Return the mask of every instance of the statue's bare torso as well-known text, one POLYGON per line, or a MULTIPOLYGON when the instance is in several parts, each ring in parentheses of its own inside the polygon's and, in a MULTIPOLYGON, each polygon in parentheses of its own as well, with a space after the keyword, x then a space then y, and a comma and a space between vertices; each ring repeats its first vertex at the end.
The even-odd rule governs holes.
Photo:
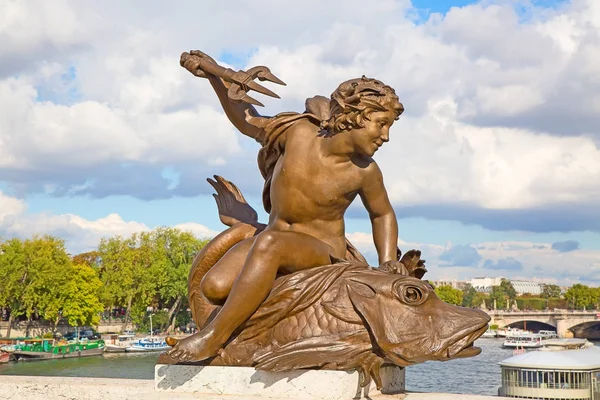
POLYGON ((284 151, 275 167, 270 188, 272 207, 267 229, 301 232, 313 236, 329 245, 334 256, 343 258, 346 250, 344 216, 345 212, 356 197, 364 179, 375 167, 372 160, 362 159, 362 168, 350 161, 340 161, 330 155, 323 154, 321 142, 328 139, 319 135, 319 128, 308 121, 297 121, 287 134, 285 146, 288 151, 284 151))

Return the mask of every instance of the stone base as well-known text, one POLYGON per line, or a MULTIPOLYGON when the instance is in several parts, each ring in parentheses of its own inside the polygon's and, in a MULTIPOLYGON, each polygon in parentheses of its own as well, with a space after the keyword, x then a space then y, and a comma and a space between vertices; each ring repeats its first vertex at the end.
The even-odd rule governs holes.
POLYGON ((155 390, 161 392, 193 393, 197 395, 214 396, 250 397, 255 396, 262 398, 318 400, 342 400, 367 398, 379 394, 395 394, 404 392, 405 382, 405 370, 396 366, 385 366, 381 368, 381 374, 383 386, 381 392, 376 389, 374 381, 364 388, 359 387, 360 377, 357 371, 302 370, 283 372, 274 372, 260 371, 247 367, 230 367, 174 365, 155 365, 155 390))

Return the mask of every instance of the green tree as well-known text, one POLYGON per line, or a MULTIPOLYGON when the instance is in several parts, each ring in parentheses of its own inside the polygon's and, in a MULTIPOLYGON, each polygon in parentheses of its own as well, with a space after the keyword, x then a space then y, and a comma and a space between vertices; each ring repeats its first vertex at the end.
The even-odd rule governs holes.
POLYGON ((54 322, 55 328, 62 317, 72 326, 97 325, 100 319, 100 314, 104 308, 99 298, 99 294, 102 284, 95 270, 87 265, 74 265, 70 263, 64 271, 65 277, 56 281, 58 283, 50 287, 54 290, 48 293, 41 309, 42 315, 46 319, 54 322))
POLYGON ((546 284, 541 294, 541 297, 546 299, 553 298, 560 298, 561 296, 561 290, 559 286, 558 285, 550 284, 546 284))
POLYGON ((455 305, 461 305, 463 301, 463 293, 461 290, 453 288, 451 285, 441 285, 443 286, 438 286, 435 290, 436 293, 441 300, 447 303, 455 305))
POLYGON ((473 297, 472 304, 473 307, 481 308, 480 307, 485 304, 488 299, 489 296, 484 293, 478 292, 477 291, 473 297))
POLYGON ((198 240, 192 233, 173 228, 162 227, 155 229, 152 233, 152 238, 154 249, 154 261, 158 268, 156 269, 157 277, 157 294, 159 295, 161 306, 168 308, 168 313, 169 329, 172 329, 175 323, 176 315, 180 308, 187 294, 187 282, 190 269, 195 256, 209 240, 198 240))
POLYGON ((474 304, 473 300, 477 292, 473 286, 469 284, 468 284, 464 287, 463 292, 463 297, 462 306, 467 307, 479 307, 481 303, 479 304, 474 304))
POLYGON ((6 307, 10 309, 9 325, 7 331, 7 336, 10 336, 12 323, 15 318, 24 315, 30 320, 34 312, 42 313, 50 299, 48 295, 50 288, 59 285, 63 278, 65 266, 69 265, 69 258, 66 252, 64 241, 59 238, 48 236, 38 236, 25 240, 15 238, 0 244, 0 307, 6 307))
POLYGON ((25 253, 25 243, 21 240, 16 238, 0 243, 0 307, 9 309, 10 311, 6 336, 10 338, 12 324, 15 319, 25 313, 25 300, 31 280, 30 264, 27 263, 25 253))
POLYGON ((31 283, 31 287, 34 294, 34 304, 31 305, 37 312, 42 317, 53 322, 55 329, 60 320, 64 303, 64 295, 68 288, 72 273, 72 265, 70 257, 67 252, 64 240, 49 236, 41 238, 36 238, 25 241, 26 245, 27 257, 30 262, 35 265, 36 272, 31 283))
POLYGON ((564 296, 570 306, 576 309, 590 308, 594 308, 596 307, 600 297, 597 289, 588 287, 588 286, 580 284, 575 284, 567 290, 564 296))
POLYGON ((502 278, 501 282, 500 287, 502 290, 511 301, 515 299, 516 297, 516 291, 513 286, 509 279, 502 278))
POLYGON ((96 269, 99 268, 101 260, 99 252, 97 250, 93 250, 88 252, 82 253, 76 255, 72 257, 73 264, 86 265, 96 269))
POLYGON ((492 286, 490 297, 490 305, 493 309, 494 301, 495 301, 497 309, 505 309, 507 306, 507 302, 510 298, 502 286, 492 286))
POLYGON ((177 313, 187 293, 187 281, 190 268, 195 255, 208 241, 199 240, 190 233, 173 228, 162 227, 149 232, 133 234, 129 238, 115 237, 101 240, 98 251, 100 277, 103 283, 102 300, 106 307, 122 306, 126 308, 125 326, 130 316, 133 323, 141 324, 147 317, 147 306, 160 309, 167 308, 169 325, 174 324, 177 313))
POLYGON ((140 289, 138 280, 141 274, 137 260, 137 237, 124 238, 120 236, 116 236, 107 239, 103 238, 99 244, 98 251, 100 262, 100 278, 102 282, 101 299, 105 306, 112 309, 117 306, 126 307, 126 314, 124 326, 127 324, 131 310, 133 301, 140 289))

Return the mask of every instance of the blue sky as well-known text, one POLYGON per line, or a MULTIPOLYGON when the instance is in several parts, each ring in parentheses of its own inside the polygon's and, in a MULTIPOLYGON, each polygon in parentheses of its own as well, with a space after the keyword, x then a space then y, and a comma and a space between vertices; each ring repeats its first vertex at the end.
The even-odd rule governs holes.
MULTIPOLYGON (((578 281, 600 284, 600 189, 599 112, 589 105, 600 89, 594 78, 600 61, 591 58, 597 42, 598 6, 592 1, 412 1, 412 10, 395 1, 382 1, 359 13, 359 4, 309 2, 295 10, 261 0, 260 25, 248 18, 232 19, 229 8, 210 0, 211 19, 200 26, 193 16, 197 4, 190 2, 179 10, 151 0, 145 8, 108 1, 103 8, 91 3, 62 2, 55 7, 12 4, 14 16, 4 49, 0 51, 0 95, 6 118, 0 121, 0 219, 0 237, 27 236, 36 233, 62 234, 74 252, 91 249, 101 237, 165 225, 183 226, 199 235, 212 235, 222 229, 206 178, 218 173, 235 182, 266 222, 260 199, 262 180, 255 163, 257 144, 239 134, 226 119, 208 85, 178 67, 179 52, 198 47, 236 69, 265 64, 289 85, 277 89, 283 100, 266 100, 264 114, 303 109, 303 100, 316 94, 327 95, 342 81, 364 73, 380 77, 396 89, 407 110, 393 128, 391 141, 376 155, 399 217, 400 247, 422 247, 433 278, 466 279, 476 275, 493 274, 567 283, 578 281), (30 15, 40 29, 31 29, 19 15, 30 15), (344 4, 346 13, 342 19, 335 7, 344 4), (309 10, 318 3, 322 10, 317 16, 309 10)), ((347 231, 372 263, 376 262, 367 215, 359 203, 348 212, 347 231)), ((259 12, 239 2, 240 16, 259 12)))

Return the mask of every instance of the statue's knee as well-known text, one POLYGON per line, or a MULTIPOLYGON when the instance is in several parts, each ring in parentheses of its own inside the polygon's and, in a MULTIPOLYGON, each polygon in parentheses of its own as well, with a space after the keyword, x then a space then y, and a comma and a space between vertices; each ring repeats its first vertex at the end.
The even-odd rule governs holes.
POLYGON ((219 279, 210 275, 206 275, 201 282, 201 289, 202 293, 207 300, 211 303, 217 305, 221 305, 226 299, 229 293, 230 288, 228 284, 223 279, 219 279))
POLYGON ((253 248, 253 252, 265 253, 273 252, 272 251, 277 242, 278 238, 278 233, 271 231, 266 231, 259 234, 255 241, 253 248))

